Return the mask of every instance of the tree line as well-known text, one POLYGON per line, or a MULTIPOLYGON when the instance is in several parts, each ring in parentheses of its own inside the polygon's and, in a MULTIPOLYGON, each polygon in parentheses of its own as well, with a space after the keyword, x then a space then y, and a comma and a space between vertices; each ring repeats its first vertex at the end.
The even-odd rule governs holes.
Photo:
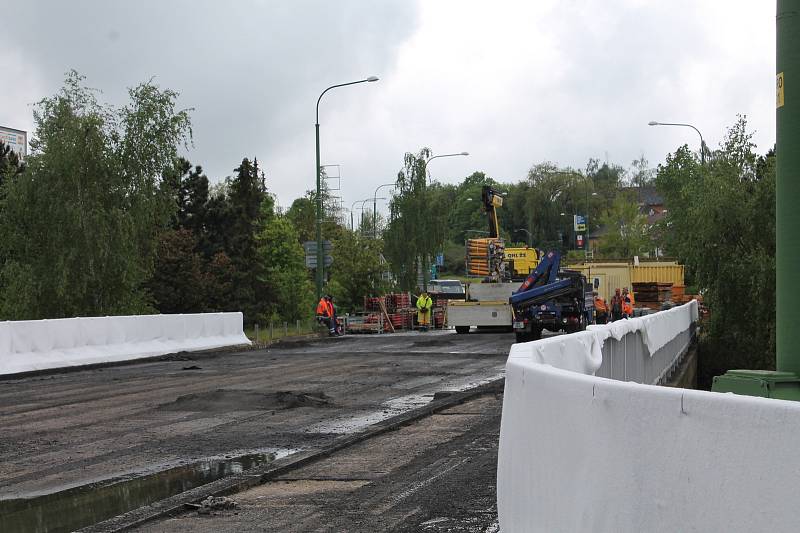
POLYGON ((0 149, 0 318, 13 320, 164 312, 169 313, 243 311, 248 323, 277 317, 289 320, 305 317, 313 301, 298 235, 291 220, 276 210, 257 159, 242 158, 231 177, 212 187, 202 169, 177 156, 179 148, 191 142, 190 110, 176 108, 177 93, 145 82, 129 91, 129 102, 119 109, 99 102, 97 92, 85 86, 83 77, 73 71, 66 75, 64 86, 56 95, 41 100, 34 108, 36 130, 31 143, 31 154, 23 164, 6 146, 0 149))
MULTIPOLYGON (((214 185, 201 167, 179 157, 179 149, 191 143, 190 110, 177 108, 177 93, 145 82, 129 90, 128 103, 118 109, 102 103, 77 72, 69 72, 60 91, 35 105, 31 154, 23 164, 9 148, 0 144, 0 319, 12 320, 163 312, 167 313, 243 311, 248 322, 310 318, 314 307, 313 272, 305 267, 302 243, 315 239, 315 192, 309 191, 284 210, 278 208, 258 159, 245 157, 236 163, 233 175, 214 185)), ((522 179, 508 184, 476 171, 455 184, 431 183, 426 175, 427 148, 405 154, 397 175, 387 217, 375 216, 368 208, 351 229, 335 198, 323 189, 323 235, 333 242, 333 258, 325 290, 335 295, 341 311, 357 311, 365 296, 391 290, 416 290, 419 275, 443 251, 446 273, 463 274, 465 239, 482 233, 488 226, 480 205, 480 189, 487 184, 506 194, 499 212, 501 235, 509 243, 568 252, 575 247, 572 214, 588 215, 589 233, 599 236, 596 257, 625 259, 660 252, 685 264, 688 284, 703 292, 712 313, 703 345, 709 374, 734 366, 770 368, 774 362, 775 292, 774 151, 756 155, 745 119, 741 117, 728 131, 718 149, 709 152, 705 164, 686 145, 678 148, 653 170, 642 157, 627 168, 591 159, 582 170, 545 162, 534 164, 522 179), (665 217, 649 225, 636 196, 643 187, 654 187, 664 200, 665 217)))

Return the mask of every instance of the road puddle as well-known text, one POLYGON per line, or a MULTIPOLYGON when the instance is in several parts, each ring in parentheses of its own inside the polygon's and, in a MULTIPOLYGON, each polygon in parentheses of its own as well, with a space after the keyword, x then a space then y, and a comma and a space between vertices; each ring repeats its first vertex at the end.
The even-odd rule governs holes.
POLYGON ((291 449, 230 457, 213 458, 147 475, 127 476, 44 495, 21 498, 0 500, 0 531, 23 533, 56 533, 73 531, 228 476, 234 475, 271 462, 289 454, 291 449))

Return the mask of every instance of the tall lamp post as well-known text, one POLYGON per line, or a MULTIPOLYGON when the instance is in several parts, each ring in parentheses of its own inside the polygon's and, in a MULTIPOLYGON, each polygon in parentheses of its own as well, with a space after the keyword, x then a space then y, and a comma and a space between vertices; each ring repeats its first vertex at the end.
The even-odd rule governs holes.
POLYGON ((428 163, 434 159, 439 158, 447 157, 464 156, 469 156, 469 153, 465 151, 465 152, 446 154, 437 155, 429 157, 424 163, 424 174, 427 179, 427 167, 428 163))
POLYGON ((356 200, 351 206, 350 215, 351 213, 351 231, 354 231, 354 216, 355 204, 363 201, 361 200, 356 200))
POLYGON ((701 159, 701 165, 705 165, 705 144, 701 132, 694 126, 690 124, 678 123, 666 123, 654 121, 651 121, 647 123, 650 126, 673 126, 688 127, 693 129, 696 131, 700 138, 701 143, 700 147, 701 159))
POLYGON ((373 237, 377 240, 377 220, 376 211, 377 193, 381 188, 388 187, 394 187, 396 183, 391 183, 387 184, 383 184, 377 187, 375 190, 373 198, 373 237))
MULTIPOLYGON (((423 167, 424 177, 427 184, 427 167, 430 162, 431 161, 437 158, 451 157, 462 156, 469 156, 468 152, 464 151, 464 152, 445 154, 438 155, 432 156, 425 160, 423 167)), ((427 259, 423 257, 423 289, 427 291, 427 259)))
POLYGON ((324 276, 324 254, 322 236, 322 227, 323 209, 321 191, 320 141, 319 134, 319 105, 321 100, 325 93, 332 89, 361 83, 378 81, 379 78, 374 75, 364 79, 330 86, 321 93, 316 104, 316 120, 315 124, 316 144, 316 228, 317 254, 316 287, 316 295, 317 299, 321 299, 324 276))
POLYGON ((385 200, 388 198, 384 197, 376 198, 369 197, 369 198, 355 202, 361 204, 360 208, 361 212, 360 217, 360 225, 363 226, 364 219, 363 212, 364 208, 364 204, 368 201, 373 200, 385 200))

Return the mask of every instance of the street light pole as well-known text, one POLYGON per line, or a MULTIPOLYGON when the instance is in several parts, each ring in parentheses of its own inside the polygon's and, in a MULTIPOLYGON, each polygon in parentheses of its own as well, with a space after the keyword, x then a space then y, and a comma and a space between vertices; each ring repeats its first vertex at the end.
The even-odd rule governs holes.
POLYGON ((379 77, 371 76, 364 79, 330 86, 321 93, 317 101, 316 108, 315 134, 316 138, 316 228, 317 254, 316 287, 316 295, 317 299, 321 298, 324 279, 324 254, 322 236, 322 226, 323 210, 321 188, 320 144, 319 129, 319 108, 320 102, 324 94, 332 89, 361 83, 378 81, 379 77))
POLYGON ((428 163, 434 159, 439 158, 447 157, 462 156, 467 156, 470 154, 467 152, 459 152, 461 153, 456 153, 437 155, 429 157, 424 163, 424 174, 427 181, 427 167, 428 163))
POLYGON ((359 200, 356 200, 351 206, 351 212, 350 210, 351 216, 351 231, 354 231, 354 214, 355 204, 359 202, 359 200))
MULTIPOLYGON (((360 226, 363 226, 364 219, 363 214, 364 204, 368 201, 373 200, 372 196, 368 198, 354 202, 353 206, 356 204, 361 204, 360 208, 361 212, 360 217, 360 226)), ((385 196, 379 198, 375 198, 375 200, 386 200, 385 196)))
MULTIPOLYGON (((463 151, 465 152, 456 153, 444 154, 432 156, 425 160, 423 166, 424 180, 427 185, 428 176, 427 169, 428 163, 434 159, 439 158, 447 157, 464 156, 469 156, 469 152, 463 151)), ((422 257, 423 265, 422 271, 423 276, 423 290, 427 291, 427 257, 422 257)))
POLYGON ((394 187, 396 183, 388 183, 390 184, 385 184, 378 186, 375 190, 373 198, 373 237, 377 240, 377 224, 376 209, 377 193, 381 188, 386 187, 394 187))
POLYGON ((691 128, 695 130, 699 136, 701 141, 700 149, 701 155, 701 165, 705 166, 705 144, 701 132, 694 126, 690 124, 680 123, 666 123, 654 121, 651 121, 647 123, 650 126, 676 126, 687 127, 691 128))

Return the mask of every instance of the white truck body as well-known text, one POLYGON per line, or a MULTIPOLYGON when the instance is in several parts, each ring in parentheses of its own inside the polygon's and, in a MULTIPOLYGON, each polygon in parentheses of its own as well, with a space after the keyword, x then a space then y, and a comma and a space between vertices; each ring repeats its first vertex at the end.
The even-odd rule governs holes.
POLYGON ((519 283, 511 283, 478 283, 470 284, 467 288, 467 295, 468 301, 449 301, 447 307, 446 322, 449 327, 455 327, 459 333, 467 333, 470 327, 503 327, 510 328, 512 324, 512 309, 508 301, 513 291, 518 289, 519 283))

